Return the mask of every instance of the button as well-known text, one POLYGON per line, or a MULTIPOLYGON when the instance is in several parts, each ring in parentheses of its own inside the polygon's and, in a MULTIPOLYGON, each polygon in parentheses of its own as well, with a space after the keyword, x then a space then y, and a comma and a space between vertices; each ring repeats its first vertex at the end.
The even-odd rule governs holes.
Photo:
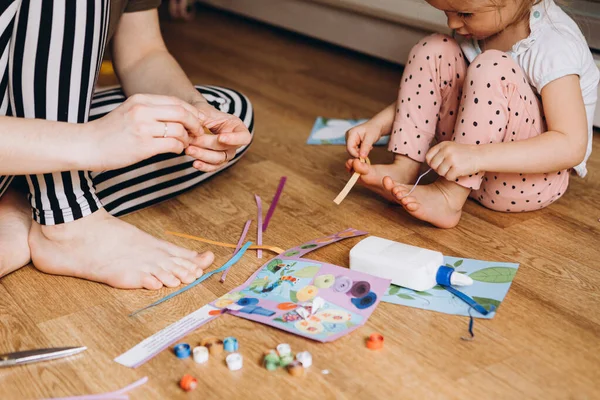
POLYGON ((204 346, 198 346, 193 349, 193 358, 196 363, 202 364, 208 361, 209 357, 209 349, 204 346))
POLYGON ((228 367, 231 371, 239 370, 242 368, 243 364, 243 360, 242 356, 238 353, 232 353, 226 357, 226 363, 228 367))
POLYGON ((536 10, 533 14, 534 18, 539 18, 541 14, 540 12, 536 10))
POLYGON ((185 343, 180 343, 182 344, 178 344, 173 348, 175 355, 179 358, 185 358, 189 357, 191 353, 191 349, 189 344, 185 343))

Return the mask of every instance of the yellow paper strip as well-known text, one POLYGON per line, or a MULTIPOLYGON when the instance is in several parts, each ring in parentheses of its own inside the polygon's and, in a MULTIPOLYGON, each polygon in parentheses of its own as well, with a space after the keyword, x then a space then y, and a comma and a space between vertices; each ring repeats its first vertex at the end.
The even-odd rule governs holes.
MULTIPOLYGON (((172 235, 197 241, 218 246, 231 248, 235 249, 237 245, 221 242, 215 241, 208 239, 198 237, 181 233, 169 231, 165 231, 166 234, 172 235)), ((249 247, 249 249, 257 250, 257 249, 270 251, 280 255, 282 253, 286 250, 273 246, 264 245, 258 246, 259 245, 254 245, 249 247)))
MULTIPOLYGON (((342 190, 334 200, 334 201, 337 205, 341 204, 341 203, 349 193, 360 177, 359 173, 355 172, 342 190)), ((370 166, 370 162, 369 158, 364 159, 360 157, 360 161, 364 162, 366 161, 370 166)))

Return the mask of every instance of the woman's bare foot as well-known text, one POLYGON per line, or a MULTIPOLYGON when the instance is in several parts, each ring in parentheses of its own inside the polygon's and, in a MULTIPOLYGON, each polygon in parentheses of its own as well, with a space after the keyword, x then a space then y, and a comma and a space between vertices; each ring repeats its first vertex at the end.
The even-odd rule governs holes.
POLYGON ((52 226, 42 226, 34 222, 29 237, 32 260, 36 268, 47 273, 77 277, 105 283, 116 288, 137 288, 158 289, 163 286, 174 287, 184 283, 190 283, 203 274, 204 269, 212 264, 214 257, 213 252, 198 253, 158 239, 108 214, 105 210, 101 209, 93 214, 73 222, 52 226))
POLYGON ((390 191, 385 189, 383 185, 383 180, 386 176, 391 177, 394 181, 408 184, 414 182, 419 174, 420 163, 405 156, 396 155, 393 164, 387 164, 369 165, 357 159, 351 159, 346 162, 346 167, 348 171, 353 171, 358 172, 361 176, 358 182, 369 189, 379 194, 390 201, 396 201, 395 197, 391 195, 390 191))
POLYGON ((8 274, 30 262, 30 250, 28 242, 28 236, 32 221, 30 206, 27 202, 25 196, 12 189, 8 189, 0 199, 0 277, 8 274))
POLYGON ((383 185, 390 195, 394 197, 395 201, 402 205, 408 213, 419 219, 430 223, 441 228, 452 228, 456 226, 460 219, 463 206, 471 190, 461 186, 444 178, 440 178, 430 185, 423 185, 417 186, 411 194, 407 195, 412 188, 412 185, 399 184, 395 182, 387 176, 384 180, 383 185))

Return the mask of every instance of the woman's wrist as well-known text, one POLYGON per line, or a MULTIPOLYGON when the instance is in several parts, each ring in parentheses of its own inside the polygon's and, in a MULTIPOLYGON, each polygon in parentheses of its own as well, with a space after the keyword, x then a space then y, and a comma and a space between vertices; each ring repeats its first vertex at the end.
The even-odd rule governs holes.
POLYGON ((81 124, 71 124, 78 129, 73 129, 73 132, 69 132, 73 137, 72 144, 67 159, 73 166, 72 170, 95 171, 99 171, 103 169, 101 161, 98 156, 99 156, 100 150, 94 123, 92 122, 81 124))

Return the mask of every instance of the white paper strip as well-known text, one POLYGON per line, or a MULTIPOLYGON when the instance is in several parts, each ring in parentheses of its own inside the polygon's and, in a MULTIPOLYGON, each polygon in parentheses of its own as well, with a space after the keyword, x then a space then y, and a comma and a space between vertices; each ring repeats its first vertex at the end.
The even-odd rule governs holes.
POLYGON ((144 340, 126 352, 114 359, 118 363, 131 368, 136 368, 143 364, 174 343, 184 337, 212 319, 218 317, 209 314, 212 310, 220 310, 210 305, 206 305, 144 340))

